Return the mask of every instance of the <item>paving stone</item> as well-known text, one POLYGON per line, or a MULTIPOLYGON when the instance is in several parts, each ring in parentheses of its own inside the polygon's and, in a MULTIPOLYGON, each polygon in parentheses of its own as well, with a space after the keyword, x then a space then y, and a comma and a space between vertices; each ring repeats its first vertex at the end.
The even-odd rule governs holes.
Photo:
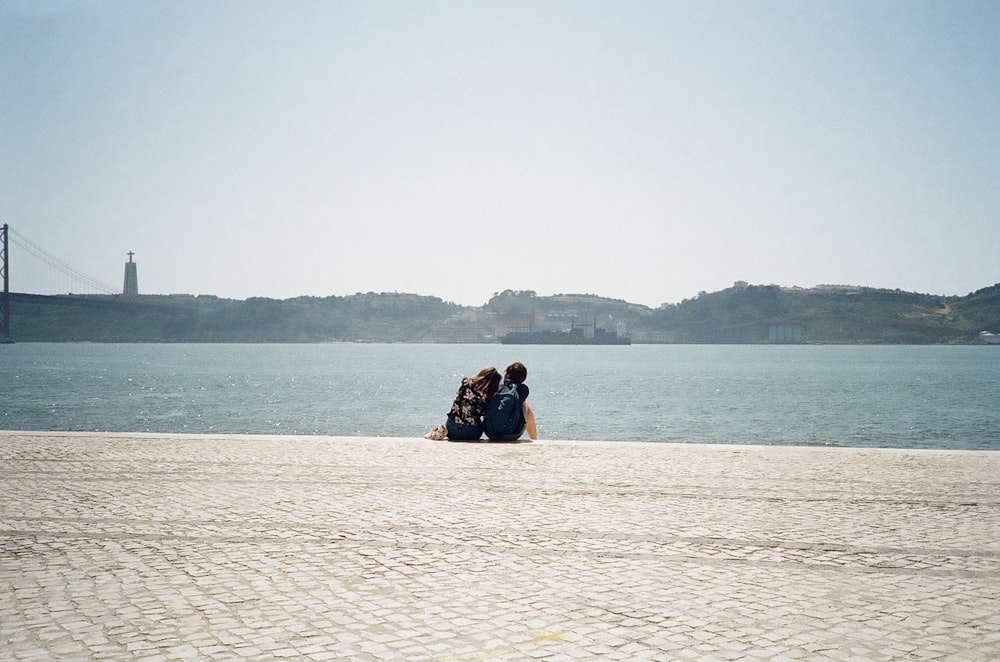
POLYGON ((8 659, 163 659, 550 660, 633 659, 761 660, 1000 659, 1000 453, 785 448, 579 442, 519 444, 451 444, 426 440, 0 432, 0 644, 8 659))

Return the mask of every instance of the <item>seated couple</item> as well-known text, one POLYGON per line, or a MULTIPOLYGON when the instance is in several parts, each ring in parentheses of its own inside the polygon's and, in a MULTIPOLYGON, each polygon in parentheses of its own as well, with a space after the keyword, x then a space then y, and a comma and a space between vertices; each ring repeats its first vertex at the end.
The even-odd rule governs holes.
POLYGON ((527 401, 529 389, 524 382, 527 375, 526 367, 518 361, 507 367, 502 382, 498 371, 492 367, 480 371, 474 378, 463 378, 443 431, 449 441, 468 441, 480 439, 484 432, 491 441, 517 441, 525 431, 531 440, 537 439, 537 433, 533 412, 527 401))

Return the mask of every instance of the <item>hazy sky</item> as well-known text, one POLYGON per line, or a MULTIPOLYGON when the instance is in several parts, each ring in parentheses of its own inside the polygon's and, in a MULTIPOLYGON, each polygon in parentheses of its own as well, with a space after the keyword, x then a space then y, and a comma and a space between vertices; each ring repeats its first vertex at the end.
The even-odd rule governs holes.
MULTIPOLYGON (((0 0, 0 221, 87 274, 120 288, 128 250, 136 251, 140 292, 210 294, 233 298, 343 295, 371 291, 416 292, 474 306, 506 288, 596 294, 654 306, 729 287, 736 280, 778 285, 856 284, 941 294, 963 294, 1000 281, 1000 6, 995 0, 581 1, 92 1, 0 0)), ((12 246, 12 290, 42 292, 49 286, 28 257, 12 246)))

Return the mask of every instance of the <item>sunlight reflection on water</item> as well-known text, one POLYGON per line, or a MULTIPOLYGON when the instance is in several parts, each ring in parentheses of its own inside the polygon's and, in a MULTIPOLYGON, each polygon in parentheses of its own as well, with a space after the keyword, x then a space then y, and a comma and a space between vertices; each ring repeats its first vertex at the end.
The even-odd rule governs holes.
POLYGON ((43 344, 23 343, 0 348, 0 378, 6 386, 0 396, 0 427, 5 429, 48 430, 314 434, 418 437, 445 418, 460 379, 490 364, 502 369, 515 359, 528 366, 532 400, 542 438, 971 449, 1000 449, 1000 415, 994 399, 1000 385, 1000 349, 975 346, 779 346, 635 345, 628 347, 328 344, 296 345, 43 344))

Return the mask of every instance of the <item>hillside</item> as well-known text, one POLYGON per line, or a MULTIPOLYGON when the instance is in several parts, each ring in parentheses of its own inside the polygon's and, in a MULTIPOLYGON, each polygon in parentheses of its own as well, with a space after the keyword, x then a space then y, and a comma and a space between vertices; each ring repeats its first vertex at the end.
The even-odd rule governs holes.
POLYGON ((429 329, 440 321, 458 315, 461 307, 436 298, 405 294, 381 294, 369 293, 343 297, 306 297, 284 300, 254 298, 241 301, 207 296, 184 296, 88 297, 82 296, 44 297, 14 294, 11 306, 11 335, 17 341, 171 342, 315 342, 338 341, 411 342, 424 341, 429 329))
POLYGON ((1000 283, 959 298, 861 287, 784 288, 776 286, 737 286, 655 309, 593 294, 560 294, 542 297, 531 291, 500 291, 481 307, 458 306, 435 297, 395 293, 363 293, 342 297, 302 297, 284 300, 264 299, 232 300, 209 296, 65 296, 11 295, 11 337, 17 341, 68 342, 493 342, 508 331, 526 329, 561 329, 593 325, 629 333, 635 343, 975 343, 981 330, 1000 331, 1000 287, 1000 283))

